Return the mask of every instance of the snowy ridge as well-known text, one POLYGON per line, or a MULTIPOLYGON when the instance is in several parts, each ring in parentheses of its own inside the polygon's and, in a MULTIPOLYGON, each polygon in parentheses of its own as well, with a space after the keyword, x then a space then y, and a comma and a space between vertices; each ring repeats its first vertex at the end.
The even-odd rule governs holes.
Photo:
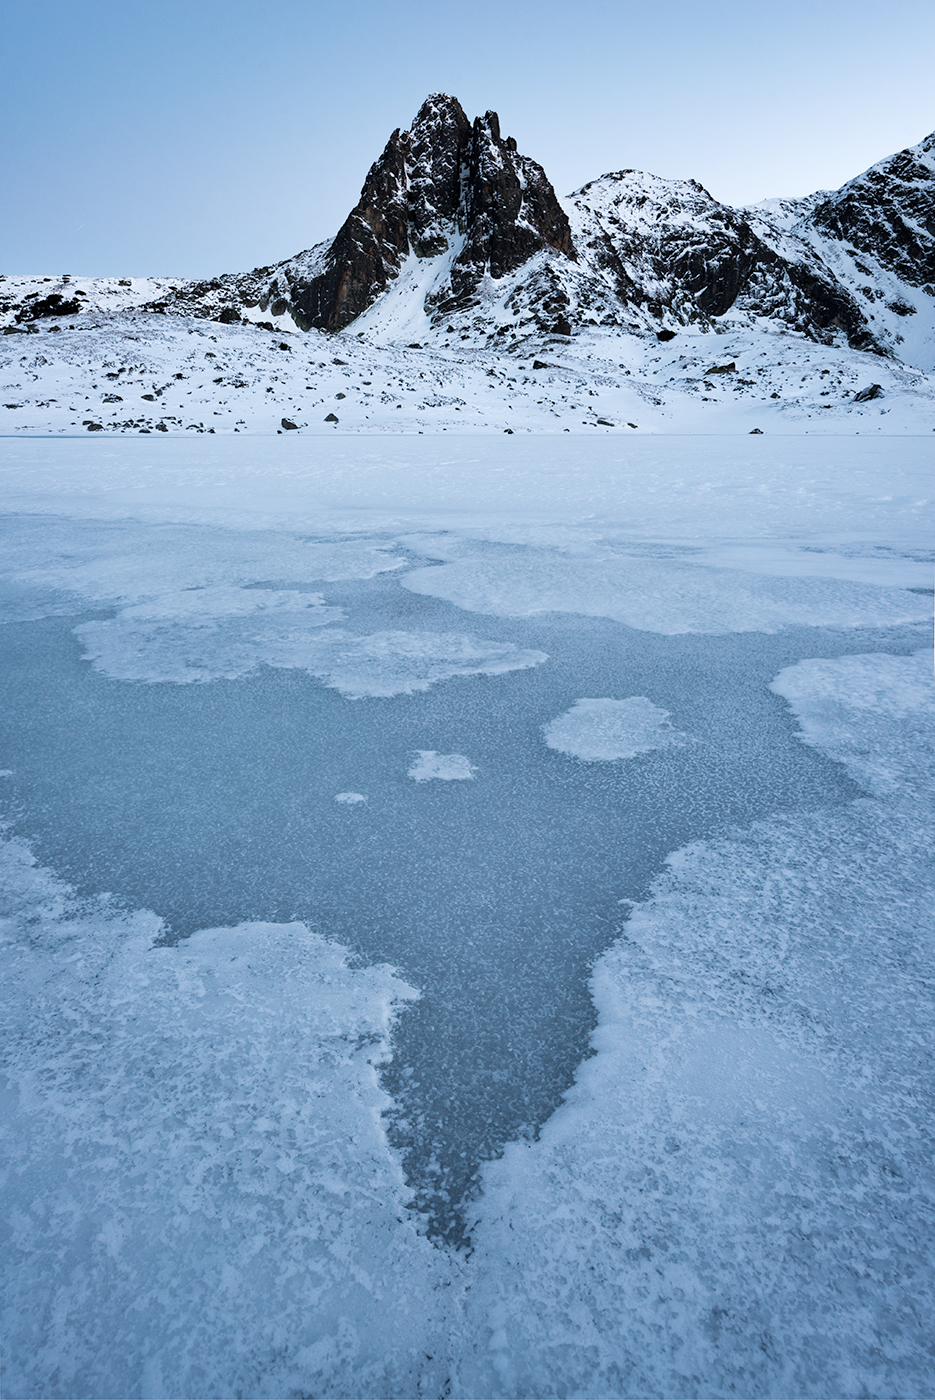
POLYGON ((116 313, 140 310, 158 300, 174 295, 175 291, 190 285, 180 278, 98 278, 64 275, 57 277, 0 274, 0 328, 28 327, 39 321, 52 319, 57 323, 60 319, 86 313, 116 313))

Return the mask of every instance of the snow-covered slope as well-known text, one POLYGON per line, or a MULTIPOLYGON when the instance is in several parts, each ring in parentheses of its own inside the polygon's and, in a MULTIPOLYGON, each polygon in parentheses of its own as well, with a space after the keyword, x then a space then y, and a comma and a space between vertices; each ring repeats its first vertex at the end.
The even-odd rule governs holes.
MULTIPOLYGON (((819 259, 860 308, 877 342, 888 352, 905 361, 929 369, 935 367, 935 136, 934 132, 920 143, 881 161, 837 191, 815 195, 798 203, 789 232, 798 241, 801 258, 819 259)), ((777 223, 771 207, 757 206, 762 218, 777 223)))
POLYGON ((563 432, 633 436, 636 432, 925 432, 935 430, 935 381, 893 359, 743 325, 704 331, 690 325, 668 342, 597 325, 572 337, 542 336, 533 321, 492 295, 484 307, 503 335, 484 327, 431 338, 410 289, 420 266, 414 258, 393 289, 361 318, 366 331, 290 333, 255 326, 147 313, 80 316, 0 339, 0 433, 238 433, 563 432))
POLYGON ((748 325, 768 321, 831 345, 842 334, 853 348, 879 349, 860 308, 816 258, 807 259, 806 250, 796 245, 786 247, 763 226, 758 231, 743 212, 718 203, 696 182, 663 179, 637 171, 621 171, 592 182, 570 198, 576 244, 590 263, 599 270, 621 304, 650 314, 657 330, 695 324, 708 327, 727 315, 748 325))
POLYGON ((93 278, 65 275, 58 276, 0 275, 0 328, 26 327, 45 320, 54 321, 87 313, 134 311, 172 295, 189 284, 178 278, 93 278))

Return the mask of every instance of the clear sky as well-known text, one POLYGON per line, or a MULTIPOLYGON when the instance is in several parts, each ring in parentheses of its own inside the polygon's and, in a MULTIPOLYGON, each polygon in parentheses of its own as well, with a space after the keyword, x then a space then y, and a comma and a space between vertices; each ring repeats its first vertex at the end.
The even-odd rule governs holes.
POLYGON ((524 153, 540 160, 561 195, 608 170, 630 167, 699 180, 718 198, 733 204, 836 187, 883 156, 917 141, 935 127, 935 2, 927 0, 667 0, 638 4, 623 0, 340 0, 6 0, 0 4, 0 272, 199 275, 248 268, 289 255, 338 230, 393 127, 408 125, 429 90, 453 92, 471 117, 492 107, 524 153))

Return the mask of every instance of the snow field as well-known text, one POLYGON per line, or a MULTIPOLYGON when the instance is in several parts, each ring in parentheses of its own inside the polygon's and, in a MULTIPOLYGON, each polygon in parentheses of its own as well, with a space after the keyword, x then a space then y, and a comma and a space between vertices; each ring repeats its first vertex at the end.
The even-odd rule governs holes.
POLYGON ((500 350, 496 338, 428 340, 418 331, 368 325, 374 308, 361 319, 368 330, 301 334, 178 317, 129 313, 79 318, 0 338, 0 432, 7 434, 187 434, 336 435, 418 433, 564 433, 590 436, 689 433, 931 433, 935 427, 935 397, 930 373, 846 347, 818 345, 794 333, 725 324, 715 332, 687 328, 668 344, 619 330, 595 327, 570 338, 528 337, 500 350), (853 395, 875 383, 883 396, 858 404, 853 395), (731 372, 705 373, 726 364, 736 366, 731 372))

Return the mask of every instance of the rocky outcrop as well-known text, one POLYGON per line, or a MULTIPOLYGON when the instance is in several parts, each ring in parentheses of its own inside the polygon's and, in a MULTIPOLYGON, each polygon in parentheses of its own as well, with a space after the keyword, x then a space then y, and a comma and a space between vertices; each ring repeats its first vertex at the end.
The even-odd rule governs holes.
POLYGON ((871 257, 878 265, 912 287, 926 287, 935 296, 935 132, 916 146, 904 150, 880 162, 816 204, 806 222, 825 237, 837 240, 855 253, 871 257))
POLYGON ((859 305, 803 245, 772 246, 763 235, 762 219, 755 228, 746 212, 720 204, 696 181, 666 180, 637 171, 619 171, 592 182, 572 196, 574 234, 582 254, 605 278, 622 304, 636 307, 670 324, 706 324, 731 312, 756 318, 769 317, 821 339, 841 329, 855 348, 874 348, 875 340, 859 305))
POLYGON ((470 299, 484 275, 501 278, 546 248, 574 258, 569 222, 541 166, 518 153, 515 140, 501 137, 497 113, 489 112, 471 123, 456 99, 438 93, 427 98, 409 131, 394 131, 382 155, 369 172, 359 200, 329 249, 322 272, 305 286, 295 288, 291 312, 300 326, 338 331, 360 315, 398 274, 407 257, 430 258, 453 252, 448 295, 438 294, 433 303, 440 316, 470 299))

